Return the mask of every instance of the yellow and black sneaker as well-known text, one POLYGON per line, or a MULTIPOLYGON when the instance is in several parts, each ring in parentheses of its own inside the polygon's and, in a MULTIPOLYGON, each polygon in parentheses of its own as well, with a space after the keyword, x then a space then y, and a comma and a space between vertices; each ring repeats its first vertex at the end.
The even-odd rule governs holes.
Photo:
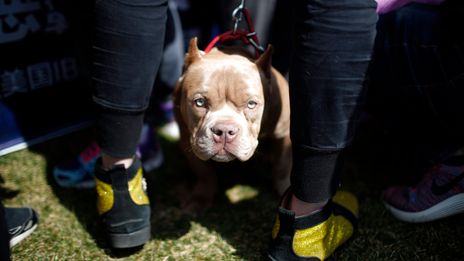
POLYGON ((324 260, 330 256, 336 249, 350 238, 355 230, 357 224, 358 208, 358 203, 355 196, 347 192, 339 191, 328 203, 322 210, 307 216, 295 217, 295 213, 282 207, 279 208, 275 224, 272 233, 272 241, 267 256, 269 260, 283 260, 287 261, 296 260, 324 260))
POLYGON ((142 245, 149 240, 151 236, 150 221, 150 209, 149 200, 146 193, 146 185, 143 177, 143 173, 140 160, 136 159, 129 169, 125 169, 123 165, 118 165, 110 170, 106 171, 101 168, 100 159, 96 166, 95 174, 97 195, 97 209, 109 239, 110 243, 113 248, 129 248, 142 245))

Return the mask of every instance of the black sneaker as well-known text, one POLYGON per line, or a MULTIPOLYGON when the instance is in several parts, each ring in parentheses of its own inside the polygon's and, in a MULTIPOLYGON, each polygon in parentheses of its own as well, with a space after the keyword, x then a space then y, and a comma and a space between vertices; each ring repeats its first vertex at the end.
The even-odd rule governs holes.
POLYGON ((110 243, 113 248, 129 248, 142 245, 149 240, 151 236, 150 221, 150 209, 149 200, 146 191, 146 186, 140 160, 136 159, 129 169, 125 169, 123 165, 117 165, 113 169, 106 171, 101 168, 100 159, 97 163, 95 172, 97 196, 97 209, 109 239, 110 243))
POLYGON ((10 237, 9 245, 10 243, 10 248, 14 246, 27 237, 35 230, 38 224, 38 216, 36 212, 31 208, 23 207, 24 208, 19 208, 5 207, 5 217, 10 237))

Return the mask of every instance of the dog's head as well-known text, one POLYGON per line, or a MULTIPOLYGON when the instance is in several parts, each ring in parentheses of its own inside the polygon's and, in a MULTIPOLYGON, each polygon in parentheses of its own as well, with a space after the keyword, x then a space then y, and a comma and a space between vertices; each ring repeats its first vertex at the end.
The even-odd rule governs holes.
POLYGON ((242 161, 248 160, 254 153, 257 146, 264 106, 263 82, 268 82, 263 80, 270 77, 272 47, 268 48, 264 54, 255 62, 241 55, 235 54, 227 54, 216 49, 205 55, 198 50, 196 37, 190 41, 189 49, 185 59, 184 73, 178 82, 174 95, 179 120, 188 133, 191 147, 196 156, 203 160, 213 160, 223 162, 227 162, 236 158, 242 161))

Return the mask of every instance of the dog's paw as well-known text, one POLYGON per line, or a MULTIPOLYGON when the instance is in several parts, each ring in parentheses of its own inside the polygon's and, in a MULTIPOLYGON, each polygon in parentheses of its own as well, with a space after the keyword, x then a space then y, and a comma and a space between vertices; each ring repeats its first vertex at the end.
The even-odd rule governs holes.
POLYGON ((184 212, 192 214, 193 213, 200 213, 205 211, 210 208, 213 204, 213 200, 208 198, 197 197, 193 197, 189 199, 183 202, 182 201, 181 207, 184 212))
POLYGON ((216 191, 216 187, 206 184, 198 183, 192 188, 185 184, 180 185, 177 189, 177 194, 179 198, 181 208, 184 212, 192 214, 195 213, 199 213, 204 211, 212 207, 216 191))

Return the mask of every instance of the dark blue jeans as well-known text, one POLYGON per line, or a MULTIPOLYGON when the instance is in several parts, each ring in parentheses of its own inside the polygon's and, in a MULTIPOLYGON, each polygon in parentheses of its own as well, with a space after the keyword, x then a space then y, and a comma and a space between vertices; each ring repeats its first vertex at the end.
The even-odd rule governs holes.
POLYGON ((131 157, 135 152, 143 123, 144 113, 148 106, 152 89, 162 56, 167 14, 167 0, 101 0, 96 2, 95 11, 95 31, 93 49, 92 80, 94 88, 94 100, 97 106, 96 126, 97 130, 97 140, 103 151, 107 154, 114 157, 131 157))
POLYGON ((366 74, 374 43, 376 21, 377 23, 376 4, 374 0, 304 0, 295 2, 296 23, 295 27, 296 43, 289 77, 290 83, 291 119, 291 136, 293 147, 293 167, 291 177, 291 186, 296 197, 307 202, 320 202, 332 197, 339 185, 338 179, 343 161, 341 152, 352 140, 364 100, 366 74))

